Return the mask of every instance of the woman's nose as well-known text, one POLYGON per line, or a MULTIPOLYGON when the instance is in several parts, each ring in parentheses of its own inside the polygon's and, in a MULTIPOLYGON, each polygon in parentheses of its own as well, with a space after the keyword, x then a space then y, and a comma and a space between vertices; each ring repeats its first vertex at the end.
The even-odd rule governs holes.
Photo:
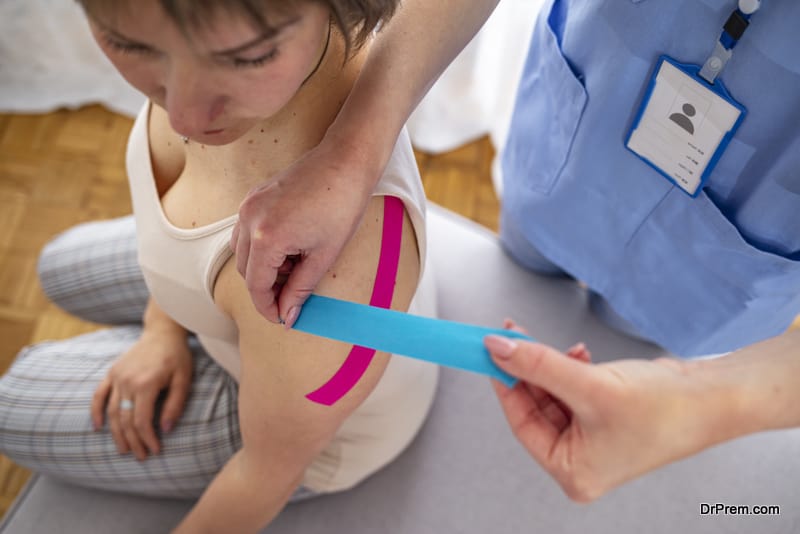
POLYGON ((221 114, 224 99, 198 77, 185 74, 177 74, 168 81, 165 88, 165 103, 171 125, 175 132, 183 136, 192 137, 220 126, 212 123, 221 114))

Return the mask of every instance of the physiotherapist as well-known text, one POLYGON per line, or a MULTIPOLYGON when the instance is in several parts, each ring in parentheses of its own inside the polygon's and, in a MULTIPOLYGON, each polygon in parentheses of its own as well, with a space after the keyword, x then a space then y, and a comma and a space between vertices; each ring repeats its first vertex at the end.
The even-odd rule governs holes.
MULTIPOLYGON (((550 347, 503 337, 488 336, 484 342, 498 365, 522 380, 511 390, 495 382, 495 389, 516 437, 573 499, 586 502, 639 475, 723 441, 762 430, 800 426, 800 330, 786 330, 800 311, 800 65, 796 28, 800 15, 800 3, 790 0, 547 0, 536 23, 503 156, 504 189, 500 235, 507 252, 518 262, 537 272, 580 279, 592 289, 591 308, 610 326, 655 343, 687 359, 621 360, 594 366, 585 347, 574 347, 565 355, 550 347)), ((380 33, 355 88, 323 140, 274 185, 254 190, 242 206, 232 245, 257 308, 269 319, 293 324, 303 303, 353 232, 405 121, 435 80, 485 22, 497 0, 406 0, 402 9, 380 33), (287 256, 302 255, 278 296, 272 285, 287 256)))

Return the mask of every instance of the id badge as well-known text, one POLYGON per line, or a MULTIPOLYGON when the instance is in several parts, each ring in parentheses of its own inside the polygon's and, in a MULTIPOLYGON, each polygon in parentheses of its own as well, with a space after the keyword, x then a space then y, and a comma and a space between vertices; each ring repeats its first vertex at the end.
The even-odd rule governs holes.
POLYGON ((696 197, 746 115, 746 109, 732 98, 719 79, 713 85, 698 76, 700 66, 681 64, 666 56, 660 56, 637 116, 626 140, 626 147, 652 167, 692 197, 696 197))

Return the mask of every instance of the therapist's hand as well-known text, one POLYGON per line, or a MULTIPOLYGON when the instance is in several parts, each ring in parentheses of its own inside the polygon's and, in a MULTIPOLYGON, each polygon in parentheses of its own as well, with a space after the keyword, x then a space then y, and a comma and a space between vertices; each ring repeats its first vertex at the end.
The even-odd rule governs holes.
POLYGON ((571 358, 548 346, 495 336, 487 336, 485 343, 497 365, 520 380, 514 388, 508 388, 494 380, 493 385, 509 423, 516 437, 539 464, 554 477, 569 497, 582 503, 594 500, 618 485, 669 462, 689 455, 726 438, 703 409, 702 396, 708 385, 690 378, 689 363, 665 358, 652 361, 640 360, 623 360, 596 365, 590 363, 580 347, 571 350, 571 358))
POLYGON ((244 277, 255 307, 264 317, 273 322, 285 321, 287 329, 293 325, 302 305, 337 258, 346 242, 350 239, 366 209, 377 172, 373 172, 366 166, 346 157, 340 145, 338 149, 329 142, 323 142, 268 183, 253 189, 240 206, 239 219, 233 231, 230 247, 235 252, 238 272, 244 277), (289 277, 282 284, 278 274, 289 277))

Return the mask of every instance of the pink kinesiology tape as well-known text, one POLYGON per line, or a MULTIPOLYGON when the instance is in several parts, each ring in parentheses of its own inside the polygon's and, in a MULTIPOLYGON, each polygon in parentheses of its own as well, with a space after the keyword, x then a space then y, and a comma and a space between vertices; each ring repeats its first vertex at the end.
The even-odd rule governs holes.
MULTIPOLYGON (((401 245, 404 207, 402 201, 396 197, 384 196, 384 216, 381 248, 374 286, 369 304, 376 307, 390 308, 398 269, 401 245)), ((354 345, 346 360, 335 374, 323 386, 305 396, 311 401, 328 406, 333 405, 355 386, 364 374, 375 354, 374 349, 354 345)))

